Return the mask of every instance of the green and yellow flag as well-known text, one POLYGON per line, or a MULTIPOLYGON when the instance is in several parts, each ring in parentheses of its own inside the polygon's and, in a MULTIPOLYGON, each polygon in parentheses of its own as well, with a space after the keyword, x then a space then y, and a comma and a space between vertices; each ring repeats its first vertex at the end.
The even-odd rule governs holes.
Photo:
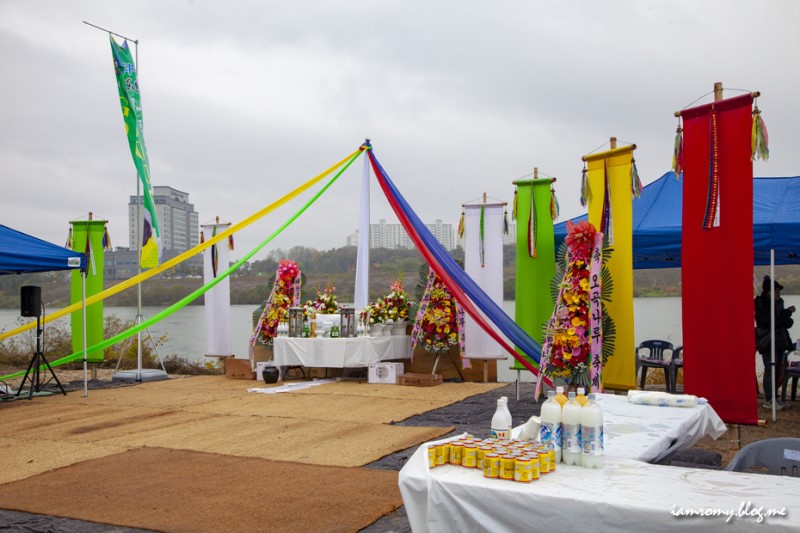
POLYGON ((135 64, 126 40, 120 46, 111 35, 110 38, 115 72, 125 126, 131 152, 143 189, 144 215, 142 225, 142 236, 140 262, 141 268, 153 268, 160 264, 160 234, 157 220, 153 189, 150 178, 149 162, 143 136, 141 103, 135 64))

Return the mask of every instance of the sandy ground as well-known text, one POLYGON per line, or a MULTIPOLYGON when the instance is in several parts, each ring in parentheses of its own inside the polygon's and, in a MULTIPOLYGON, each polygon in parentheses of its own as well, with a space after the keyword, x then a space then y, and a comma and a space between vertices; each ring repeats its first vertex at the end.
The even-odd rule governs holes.
MULTIPOLYGON (((403 425, 436 426, 451 425, 455 427, 454 434, 464 432, 484 434, 496 406, 496 399, 501 396, 508 396, 514 425, 522 424, 531 416, 539 413, 540 405, 531 402, 534 387, 530 384, 522 384, 520 401, 516 401, 515 384, 510 384, 502 388, 468 398, 463 401, 409 418, 397 423, 403 425)), ((724 468, 741 447, 754 441, 777 437, 800 437, 800 400, 792 401, 787 393, 787 410, 776 413, 776 421, 772 420, 771 411, 763 407, 764 399, 758 399, 758 413, 762 423, 756 426, 729 426, 729 432, 715 441, 706 437, 679 459, 690 462, 695 460, 715 468, 724 468)), ((66 519, 6 511, 0 511, 0 521, 9 531, 54 531, 59 532, 86 531, 101 532, 122 531, 129 533, 137 530, 118 528, 66 519)), ((403 532, 410 531, 404 509, 401 508, 390 516, 384 517, 362 531, 369 533, 380 533, 388 531, 403 532)), ((415 450, 415 446, 408 449, 392 454, 370 464, 370 468, 399 471, 415 450)), ((72 388, 82 388, 83 370, 58 370, 58 378, 72 388)), ((97 371, 98 381, 93 382, 93 386, 110 386, 114 369, 102 369, 97 371)), ((663 385, 653 384, 647 388, 663 389, 663 385)), ((14 386, 18 385, 18 380, 9 382, 14 386)))

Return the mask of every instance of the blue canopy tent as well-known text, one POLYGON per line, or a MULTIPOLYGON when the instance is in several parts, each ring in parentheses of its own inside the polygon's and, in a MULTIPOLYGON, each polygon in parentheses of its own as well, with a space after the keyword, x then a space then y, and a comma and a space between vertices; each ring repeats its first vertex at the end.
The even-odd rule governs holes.
MULTIPOLYGON (((4 225, 0 225, 0 274, 15 274, 79 269, 82 273, 83 291, 83 322, 85 330, 86 318, 86 305, 85 286, 87 263, 85 254, 76 252, 15 230, 4 225)), ((88 395, 88 377, 86 355, 86 334, 84 330, 84 395, 88 395)), ((31 395, 34 387, 32 382, 31 395)))
MULTIPOLYGON (((633 200, 633 269, 670 268, 681 266, 681 237, 683 181, 676 179, 675 173, 670 171, 652 183, 644 187, 640 198, 633 200)), ((775 264, 800 264, 800 176, 786 177, 754 178, 754 261, 756 265, 770 265, 770 250, 775 251, 775 264)), ((566 235, 566 222, 554 226, 556 246, 560 245, 566 235)), ((587 214, 571 219, 573 223, 587 219, 587 214)))
POLYGON ((18 231, 0 224, 0 274, 25 273, 80 269, 86 271, 86 259, 84 254, 67 249, 18 231))

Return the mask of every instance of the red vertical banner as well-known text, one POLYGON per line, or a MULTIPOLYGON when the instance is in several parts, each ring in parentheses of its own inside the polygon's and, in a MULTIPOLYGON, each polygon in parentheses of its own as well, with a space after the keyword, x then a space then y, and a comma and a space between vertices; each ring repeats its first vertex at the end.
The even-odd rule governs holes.
POLYGON ((684 151, 682 241, 682 296, 685 392, 706 398, 723 420, 730 423, 756 424, 757 420, 757 398, 753 325, 753 174, 751 158, 752 97, 748 94, 683 111, 684 151))

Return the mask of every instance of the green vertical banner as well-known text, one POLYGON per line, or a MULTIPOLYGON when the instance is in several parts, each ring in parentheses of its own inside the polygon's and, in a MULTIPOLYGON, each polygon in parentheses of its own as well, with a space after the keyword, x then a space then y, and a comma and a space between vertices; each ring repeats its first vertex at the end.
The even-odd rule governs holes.
POLYGON ((115 72, 126 131, 131 153, 143 190, 143 205, 142 236, 140 262, 141 268, 152 268, 158 266, 161 254, 160 245, 160 234, 157 218, 148 157, 143 136, 143 125, 140 95, 135 64, 126 40, 120 46, 111 35, 110 38, 115 72))
MULTIPOLYGON (((80 221, 76 220, 70 222, 72 229, 73 250, 87 255, 86 298, 102 292, 104 280, 104 245, 103 240, 107 220, 96 220, 80 221)), ((104 341, 104 314, 103 301, 101 300, 87 307, 86 314, 86 324, 87 346, 92 346, 104 341)), ((83 310, 79 309, 71 314, 72 342, 73 353, 83 352, 83 310)), ((74 270, 71 274, 71 303, 82 302, 82 287, 81 272, 74 270)), ((101 363, 104 359, 103 349, 87 353, 87 361, 93 363, 101 363)))
MULTIPOLYGON (((552 179, 515 180, 514 184, 517 188, 515 201, 516 225, 516 273, 515 322, 538 343, 542 344, 543 328, 551 317, 554 307, 550 294, 550 283, 555 274, 555 253, 553 219, 551 207, 552 196, 551 187, 552 179)), ((515 359, 512 368, 516 370, 525 370, 524 366, 515 359)), ((533 364, 531 359, 521 354, 533 364)))

